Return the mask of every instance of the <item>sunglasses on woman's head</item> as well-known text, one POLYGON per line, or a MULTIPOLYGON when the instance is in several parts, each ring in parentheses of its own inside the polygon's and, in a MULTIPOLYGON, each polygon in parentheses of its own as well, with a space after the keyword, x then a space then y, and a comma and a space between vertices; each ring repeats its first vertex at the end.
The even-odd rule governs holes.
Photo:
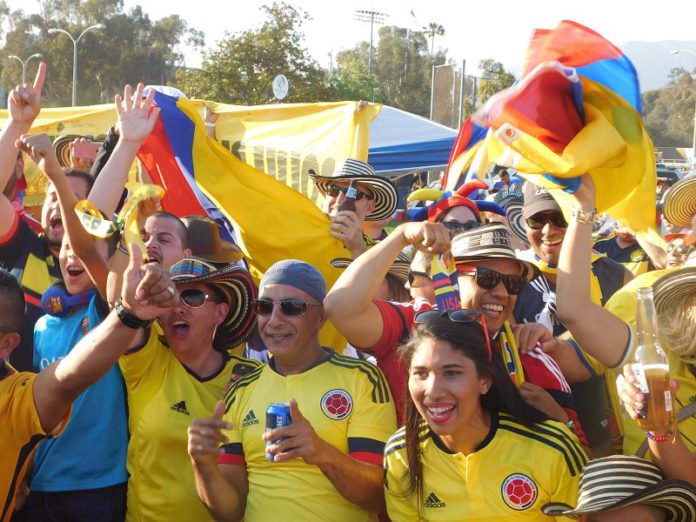
POLYGON ((190 308, 199 308, 203 306, 207 300, 218 302, 215 298, 209 295, 198 289, 193 288, 189 288, 180 292, 180 296, 183 303, 190 308))
POLYGON ((458 264, 457 269, 459 275, 473 276, 477 285, 483 289, 490 290, 496 287, 501 281, 510 295, 518 295, 527 283, 527 278, 523 275, 516 275, 502 274, 490 268, 480 267, 470 265, 458 264))
POLYGON ((485 318, 481 313, 475 310, 467 309, 460 309, 456 310, 433 310, 419 313, 415 317, 415 324, 421 324, 426 322, 430 319, 447 317, 451 322, 466 323, 476 322, 480 324, 483 330, 488 356, 488 361, 492 363, 492 348, 485 318))
POLYGON ((322 306, 318 304, 311 304, 299 299, 284 299, 279 301, 275 301, 268 299, 261 298, 254 300, 254 309, 257 315, 262 316, 267 316, 271 315, 276 304, 280 306, 281 311, 285 316, 292 317, 296 317, 304 315, 309 307, 322 306))
MULTIPOLYGON (((337 185, 328 185, 326 189, 326 193, 331 197, 337 197, 341 193, 346 194, 348 190, 348 187, 342 187, 337 185)), ((356 196, 356 200, 358 201, 364 198, 373 199, 370 195, 365 192, 358 190, 356 196)))
POLYGON ((429 275, 427 273, 419 271, 409 271, 408 274, 408 282, 410 286, 414 286, 413 285, 415 281, 415 277, 418 276, 424 277, 430 280, 431 279, 429 275))
POLYGON ((568 224, 561 212, 553 212, 549 213, 539 213, 525 219, 528 227, 534 230, 541 230, 548 222, 558 228, 566 228, 568 224))

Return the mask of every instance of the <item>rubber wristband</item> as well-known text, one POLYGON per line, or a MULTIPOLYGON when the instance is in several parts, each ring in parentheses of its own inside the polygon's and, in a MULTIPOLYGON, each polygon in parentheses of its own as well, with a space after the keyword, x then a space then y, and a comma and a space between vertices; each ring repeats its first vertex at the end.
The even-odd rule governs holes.
POLYGON ((673 439, 673 432, 668 432, 664 434, 660 435, 661 434, 655 434, 649 431, 646 432, 647 438, 656 442, 667 442, 673 439))
POLYGON ((152 324, 153 320, 142 320, 133 314, 124 307, 121 299, 118 299, 114 304, 114 309, 117 313, 117 316, 122 323, 128 328, 135 329, 147 328, 152 324))

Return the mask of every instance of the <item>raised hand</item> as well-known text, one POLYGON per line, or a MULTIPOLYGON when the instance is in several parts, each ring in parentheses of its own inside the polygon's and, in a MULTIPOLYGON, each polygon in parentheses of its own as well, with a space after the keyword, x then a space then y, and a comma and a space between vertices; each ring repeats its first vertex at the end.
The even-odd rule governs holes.
POLYGON ((188 429, 188 454, 197 467, 212 466, 216 466, 217 458, 221 451, 219 445, 228 441, 227 437, 222 434, 222 429, 231 429, 231 425, 223 420, 225 405, 224 401, 220 400, 216 405, 212 417, 195 419, 192 424, 188 429))
POLYGON ((544 325, 537 323, 526 323, 516 325, 512 327, 513 331, 520 353, 527 353, 533 351, 537 346, 547 353, 553 352, 558 346, 558 342, 552 334, 544 325))
POLYGON ((33 85, 27 84, 17 86, 10 93, 8 99, 8 108, 11 119, 14 123, 23 124, 28 128, 39 114, 41 107, 41 96, 46 74, 46 64, 42 61, 39 65, 33 85))
POLYGON ((167 272, 163 270, 158 263, 149 263, 143 264, 143 256, 139 247, 134 244, 129 244, 130 261, 124 275, 121 299, 124 306, 130 313, 143 320, 152 320, 179 303, 179 295, 167 272))
POLYGON ((131 85, 125 85, 123 98, 118 93, 115 97, 115 102, 118 115, 118 120, 116 129, 120 136, 120 140, 124 142, 135 142, 139 144, 148 136, 154 127, 156 121, 160 111, 159 107, 152 108, 155 92, 152 88, 144 100, 143 95, 144 86, 139 82, 133 95, 131 85))
POLYGON ((447 229, 440 223, 418 222, 411 222, 398 226, 407 244, 412 244, 416 249, 424 251, 431 254, 449 253, 451 242, 447 229))
POLYGON ((40 169, 52 180, 57 175, 62 175, 63 170, 58 160, 51 140, 47 134, 27 134, 23 135, 15 142, 15 146, 25 152, 40 169))
POLYGON ((335 215, 330 217, 331 222, 330 232, 332 236, 342 241, 344 245, 355 257, 366 250, 366 246, 363 238, 362 225, 359 219, 355 213, 351 211, 340 211, 335 215))

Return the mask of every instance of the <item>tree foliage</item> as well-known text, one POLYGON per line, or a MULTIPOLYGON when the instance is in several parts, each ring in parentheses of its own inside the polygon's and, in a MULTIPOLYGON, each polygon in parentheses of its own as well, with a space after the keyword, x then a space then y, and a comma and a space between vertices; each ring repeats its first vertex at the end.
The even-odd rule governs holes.
POLYGON ((668 147, 690 147, 692 142, 694 119, 694 111, 696 104, 696 69, 691 74, 683 68, 676 68, 671 70, 667 86, 661 89, 649 91, 643 94, 643 117, 649 134, 655 146, 668 147))
POLYGON ((481 79, 478 85, 477 103, 483 104, 494 94, 513 85, 515 81, 515 76, 505 70, 504 66, 499 62, 492 59, 483 59, 479 64, 479 69, 481 72, 481 79))
POLYGON ((301 30, 302 23, 310 17, 303 11, 282 2, 262 7, 267 19, 259 28, 247 30, 237 34, 228 33, 215 49, 205 53, 201 70, 182 71, 178 76, 176 86, 191 96, 225 102, 249 105, 268 103, 273 100, 272 83, 275 75, 284 74, 289 80, 289 91, 285 102, 312 102, 336 99, 335 90, 330 87, 327 73, 312 59, 302 44, 304 36, 301 30))
MULTIPOLYGON (((45 106, 65 106, 71 104, 73 56, 73 43, 65 34, 48 34, 51 28, 65 29, 76 39, 85 28, 101 22, 106 29, 89 31, 78 43, 78 104, 83 105, 112 101, 114 93, 121 91, 125 83, 167 84, 175 75, 176 69, 184 65, 180 46, 199 47, 205 42, 203 33, 188 26, 186 21, 174 14, 153 22, 140 6, 133 7, 128 13, 124 12, 122 0, 41 0, 40 14, 28 15, 19 9, 6 16, 8 21, 3 56, 16 55, 23 59, 37 52, 41 53, 48 66, 48 73, 44 93, 45 106)), ((6 60, 0 77, 3 88, 7 91, 21 80, 21 65, 14 60, 6 60)), ((33 59, 27 67, 27 79, 32 78, 38 62, 33 59)), ((4 13, 0 5, 0 17, 4 13)))

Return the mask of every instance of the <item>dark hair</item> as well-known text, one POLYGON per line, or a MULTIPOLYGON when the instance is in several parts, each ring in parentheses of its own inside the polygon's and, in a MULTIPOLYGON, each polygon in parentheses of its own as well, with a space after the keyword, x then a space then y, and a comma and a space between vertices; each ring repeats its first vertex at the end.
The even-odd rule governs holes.
POLYGON ((90 173, 80 170, 71 168, 65 171, 65 176, 69 178, 71 177, 75 178, 79 178, 84 180, 87 186, 87 195, 91 191, 94 184, 95 179, 90 173))
MULTIPOLYGON (((213 338, 212 343, 214 350, 226 355, 228 350, 234 348, 234 346, 229 346, 227 341, 229 338, 229 328, 225 326, 226 316, 222 324, 217 329, 213 338)), ((234 305, 232 301, 234 298, 232 294, 226 291, 218 285, 212 284, 205 284, 207 288, 211 291, 217 301, 227 304, 231 312, 234 305)))
POLYGON ((0 325, 17 331, 19 332, 21 322, 25 312, 26 306, 23 292, 16 278, 7 270, 0 268, 0 325))
POLYGON ((177 216, 167 211, 162 210, 158 210, 151 216, 159 218, 159 217, 171 219, 177 222, 177 234, 181 241, 183 250, 184 249, 188 248, 188 230, 186 226, 182 220, 177 216))
POLYGON ((409 302, 411 300, 410 293, 406 289, 404 281, 395 275, 388 272, 385 277, 388 288, 388 300, 401 303, 409 302))
MULTIPOLYGON (((480 397, 482 408, 493 416, 503 411, 511 414, 520 422, 526 425, 547 420, 548 416, 526 404, 511 380, 496 343, 493 344, 492 362, 488 362, 488 353, 482 325, 477 322, 453 322, 444 314, 429 317, 415 329, 410 340, 399 349, 403 363, 406 368, 410 368, 413 355, 419 345, 429 339, 446 342, 454 349, 473 361, 478 375, 491 379, 492 384, 487 393, 480 397)), ((417 494, 418 504, 422 506, 423 494, 423 470, 421 441, 422 443, 425 424, 407 389, 405 401, 406 407, 405 430, 406 447, 409 470, 409 483, 408 494, 417 494)))

